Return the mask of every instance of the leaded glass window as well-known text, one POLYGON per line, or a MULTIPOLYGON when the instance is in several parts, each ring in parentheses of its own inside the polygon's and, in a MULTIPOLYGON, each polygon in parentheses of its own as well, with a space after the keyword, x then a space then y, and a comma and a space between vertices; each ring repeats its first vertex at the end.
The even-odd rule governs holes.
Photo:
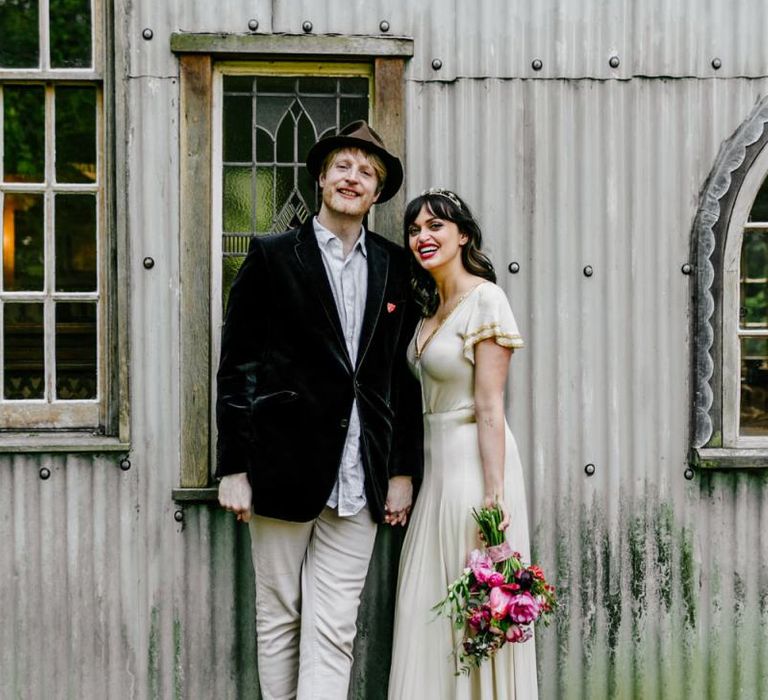
POLYGON ((768 178, 763 183, 754 202, 743 232, 739 271, 740 299, 738 333, 741 356, 740 369, 740 434, 747 436, 768 436, 768 178))
POLYGON ((221 220, 222 240, 222 300, 225 306, 229 287, 246 253, 251 236, 286 230, 304 221, 317 208, 317 189, 304 164, 308 150, 317 139, 332 133, 351 121, 368 118, 370 100, 369 77, 351 77, 223 75, 221 220))
POLYGON ((3 428, 97 428, 103 424, 105 385, 103 248, 104 250, 103 108, 100 50, 94 42, 94 18, 101 7, 90 0, 0 0, 0 155, 0 208, 3 226, 0 285, 0 410, 3 428))

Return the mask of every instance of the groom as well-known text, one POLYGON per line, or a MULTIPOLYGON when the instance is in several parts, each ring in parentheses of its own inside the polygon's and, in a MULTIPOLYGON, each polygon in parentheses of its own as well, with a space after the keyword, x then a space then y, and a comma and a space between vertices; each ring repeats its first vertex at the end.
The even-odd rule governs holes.
POLYGON ((405 350, 415 325, 406 251, 362 226, 371 205, 394 197, 404 178, 401 164, 366 123, 359 120, 313 145, 306 165, 319 184, 323 200, 318 214, 294 230, 255 239, 232 287, 223 330, 217 406, 219 502, 250 525, 256 592, 258 667, 262 695, 266 700, 297 697, 301 700, 342 700, 347 697, 358 608, 379 521, 404 525, 412 502, 411 476, 421 468, 421 409, 418 385, 406 367, 405 350))

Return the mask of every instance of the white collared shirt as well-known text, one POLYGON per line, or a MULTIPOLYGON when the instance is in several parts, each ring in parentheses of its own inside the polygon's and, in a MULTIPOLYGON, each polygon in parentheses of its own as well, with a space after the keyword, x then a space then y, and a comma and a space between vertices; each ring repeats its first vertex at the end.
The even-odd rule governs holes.
MULTIPOLYGON (((344 258, 342 240, 321 225, 316 216, 313 220, 314 230, 334 298, 350 360, 354 366, 356 361, 366 301, 368 274, 364 227, 361 227, 361 233, 349 254, 344 258)), ((352 406, 349 424, 336 483, 327 503, 328 507, 337 508, 339 516, 353 516, 366 505, 363 468, 360 443, 361 429, 356 399, 352 406)))

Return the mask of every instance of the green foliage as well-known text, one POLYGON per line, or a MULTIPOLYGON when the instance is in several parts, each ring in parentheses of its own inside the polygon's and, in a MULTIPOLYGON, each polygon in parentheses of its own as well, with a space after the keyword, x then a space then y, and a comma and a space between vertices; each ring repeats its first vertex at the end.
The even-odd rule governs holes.
POLYGON ((0 67, 7 68, 33 68, 38 66, 39 58, 38 15, 39 8, 37 0, 0 0, 0 61, 0 67))

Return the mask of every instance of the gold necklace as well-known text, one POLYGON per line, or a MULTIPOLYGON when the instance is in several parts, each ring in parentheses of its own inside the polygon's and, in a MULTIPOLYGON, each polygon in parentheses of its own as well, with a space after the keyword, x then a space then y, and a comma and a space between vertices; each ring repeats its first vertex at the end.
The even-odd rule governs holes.
POLYGON ((419 350, 419 338, 423 329, 425 318, 422 317, 415 340, 414 348, 416 358, 420 359, 429 343, 445 323, 459 306, 477 287, 481 286, 484 282, 479 283, 462 294, 438 322, 434 329, 431 331, 419 350))

